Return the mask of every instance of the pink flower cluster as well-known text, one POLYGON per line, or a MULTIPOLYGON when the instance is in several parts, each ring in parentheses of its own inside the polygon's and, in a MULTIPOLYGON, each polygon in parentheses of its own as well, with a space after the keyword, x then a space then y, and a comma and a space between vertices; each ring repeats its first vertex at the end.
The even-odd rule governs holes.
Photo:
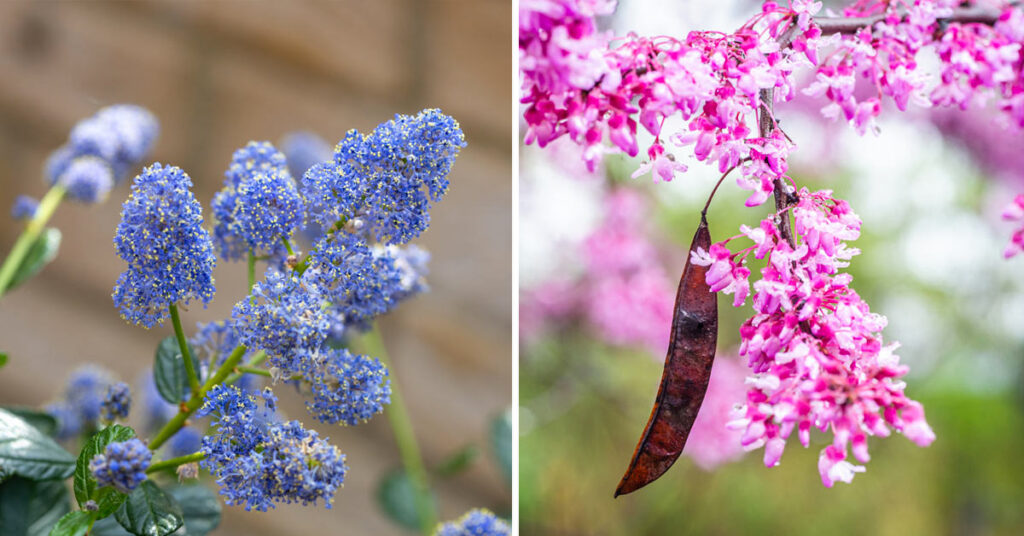
POLYGON ((923 406, 904 395, 905 384, 898 379, 908 371, 894 352, 898 344, 885 345, 880 334, 886 323, 885 317, 872 313, 866 303, 850 288, 851 276, 840 271, 858 251, 845 245, 859 236, 860 221, 845 201, 833 198, 830 191, 809 192, 803 188, 798 194, 798 203, 790 208, 801 243, 794 247, 780 235, 776 223, 777 214, 765 219, 758 228, 741 227, 742 234, 694 253, 691 262, 710 267, 706 281, 713 288, 739 295, 748 289, 746 260, 749 255, 768 261, 753 289, 754 316, 742 325, 740 355, 746 357, 755 376, 748 380, 747 403, 731 426, 743 429, 742 442, 749 450, 764 446, 764 462, 768 467, 778 464, 789 436, 795 428, 801 444, 808 447, 811 427, 833 434, 833 443, 822 451, 818 467, 824 485, 830 487, 837 481, 848 482, 864 468, 846 460, 849 448, 859 462, 868 462, 867 436, 889 436, 891 426, 922 447, 931 443, 935 436, 924 418, 923 406), (728 255, 727 243, 745 235, 754 245, 728 255))
POLYGON ((668 343, 668 326, 671 322, 675 285, 662 268, 655 246, 645 237, 647 204, 639 193, 627 189, 612 190, 606 198, 604 221, 581 244, 580 251, 584 264, 584 274, 576 281, 561 279, 550 281, 524 293, 521 303, 520 323, 529 331, 522 333, 527 337, 536 334, 544 323, 581 319, 606 343, 618 346, 640 346, 662 358, 668 343))
POLYGON ((1024 14, 1018 6, 998 0, 984 5, 1000 15, 993 25, 976 22, 952 22, 948 19, 964 4, 959 0, 859 1, 842 12, 847 17, 871 17, 874 24, 858 29, 830 27, 827 38, 816 19, 821 2, 790 0, 788 7, 770 1, 735 33, 693 31, 684 38, 628 36, 612 40, 597 31, 591 15, 609 13, 615 3, 565 0, 524 2, 521 8, 520 51, 526 142, 543 146, 564 134, 583 147, 583 158, 592 170, 606 152, 618 150, 634 157, 641 152, 636 133, 641 125, 655 137, 646 150, 647 161, 636 174, 650 172, 666 181, 688 168, 666 147, 666 140, 679 147, 691 147, 696 160, 716 163, 721 172, 740 166, 739 186, 752 191, 748 206, 759 205, 768 197, 776 180, 785 176, 787 156, 794 146, 776 128, 769 137, 758 134, 759 90, 772 89, 776 100, 789 101, 797 90, 825 97, 824 116, 848 120, 861 134, 872 128, 882 108, 882 96, 889 96, 902 111, 910 104, 967 106, 995 98, 1000 109, 1015 123, 1024 127, 1024 81, 1021 48, 1024 37, 1024 14), (937 83, 919 68, 918 52, 932 46, 940 59, 937 83), (685 130, 665 136, 661 130, 666 119, 677 115, 687 124, 685 130), (814 69, 808 84, 797 74, 802 66, 814 69), (866 97, 856 91, 859 78, 873 91, 866 97))
POLYGON ((1002 216, 1004 220, 1016 222, 1020 225, 1014 232, 1009 243, 1004 252, 1004 257, 1009 258, 1014 256, 1024 251, 1024 194, 1018 194, 1013 201, 1004 210, 1002 216))

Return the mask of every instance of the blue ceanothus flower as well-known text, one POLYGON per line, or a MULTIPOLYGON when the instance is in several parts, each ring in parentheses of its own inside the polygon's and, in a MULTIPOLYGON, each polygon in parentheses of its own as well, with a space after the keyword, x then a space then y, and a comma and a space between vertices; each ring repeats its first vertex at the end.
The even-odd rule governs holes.
POLYGON ((28 220, 34 217, 39 205, 39 201, 27 195, 19 195, 16 198, 11 210, 11 215, 14 220, 28 220))
POLYGON ((113 421, 127 418, 129 414, 131 406, 131 398, 129 385, 123 382, 119 382, 110 386, 101 405, 101 411, 103 419, 107 421, 113 421))
POLYGON ((288 133, 281 141, 280 146, 286 158, 288 168, 293 177, 302 177, 306 171, 318 163, 332 159, 332 146, 319 136, 313 133, 304 131, 288 133))
POLYGON ((103 453, 95 455, 89 463, 89 470, 96 479, 99 487, 111 486, 122 493, 128 494, 146 479, 146 470, 149 466, 152 458, 152 453, 143 441, 133 438, 122 442, 109 443, 103 453))
POLYGON ((149 328, 167 318, 169 305, 197 299, 207 305, 215 292, 212 273, 215 263, 211 238, 204 228, 200 205, 191 192, 192 180, 179 168, 156 163, 145 169, 135 179, 129 198, 123 205, 121 219, 114 240, 117 253, 129 266, 121 275, 114 288, 113 300, 125 320, 149 328))
POLYGON ((115 382, 108 371, 97 366, 87 365, 73 371, 66 385, 61 399, 47 406, 46 411, 57 420, 58 426, 56 435, 60 439, 69 439, 83 432, 90 432, 97 427, 102 411, 103 402, 110 386, 115 382))
POLYGON ((302 371, 305 363, 320 347, 326 339, 330 325, 324 306, 325 297, 315 279, 316 273, 307 270, 303 275, 293 271, 283 273, 269 268, 263 281, 256 284, 249 297, 243 298, 233 309, 232 318, 239 342, 250 348, 266 351, 275 378, 287 377, 302 371))
POLYGON ((71 161, 67 168, 60 177, 59 181, 67 190, 67 195, 71 198, 86 203, 97 203, 105 200, 114 184, 113 172, 109 164, 101 158, 93 156, 82 156, 71 161))
POLYGON ((72 199, 90 203, 100 201, 113 184, 120 183, 134 166, 138 165, 153 146, 159 133, 159 125, 154 115, 144 108, 133 105, 120 104, 103 108, 92 116, 81 121, 72 128, 68 143, 52 153, 47 161, 44 177, 51 186, 60 182, 68 186, 72 199), (67 177, 66 173, 72 168, 72 164, 85 157, 90 157, 106 163, 109 183, 102 173, 92 169, 83 177, 67 177))
POLYGON ((364 328, 372 318, 390 310, 396 304, 392 297, 401 294, 402 284, 402 274, 396 266, 393 258, 387 255, 375 255, 373 250, 357 235, 342 231, 323 235, 316 244, 310 256, 307 273, 313 277, 330 305, 329 310, 332 315, 340 317, 343 324, 348 327, 364 328))
POLYGON ((221 257, 227 260, 239 260, 251 252, 257 255, 271 254, 283 249, 283 240, 290 238, 295 230, 302 225, 305 212, 303 200, 288 169, 284 155, 267 142, 250 142, 247 146, 236 151, 227 171, 223 189, 216 194, 211 205, 216 222, 214 228, 214 240, 221 257))
POLYGON ((283 422, 267 417, 267 412, 273 413, 277 398, 267 389, 262 394, 264 409, 259 410, 257 398, 235 387, 218 385, 211 389, 197 415, 213 415, 213 433, 203 438, 201 452, 206 456, 199 464, 215 475, 226 503, 230 505, 242 505, 248 510, 265 511, 279 503, 316 504, 321 498, 329 509, 336 491, 342 485, 347 469, 344 455, 314 431, 304 429, 298 421, 283 422))
POLYGON ((333 424, 339 423, 354 425, 366 421, 378 413, 382 412, 385 405, 390 403, 391 388, 387 369, 378 359, 364 355, 354 355, 345 349, 325 349, 309 362, 303 376, 311 386, 312 400, 307 403, 307 408, 312 415, 322 422, 333 424))
POLYGON ((435 536, 508 536, 511 532, 508 524, 486 509, 473 509, 457 521, 445 523, 438 527, 435 536))
POLYGON ((463 134, 456 120, 435 109, 427 109, 414 116, 398 115, 390 121, 383 123, 366 137, 353 129, 336 146, 333 161, 320 163, 308 170, 303 179, 303 194, 310 206, 310 216, 325 229, 332 229, 338 222, 347 223, 359 220, 365 225, 364 232, 376 241, 388 244, 404 243, 416 237, 429 226, 431 202, 438 202, 449 187, 448 176, 458 152, 465 144, 463 134))

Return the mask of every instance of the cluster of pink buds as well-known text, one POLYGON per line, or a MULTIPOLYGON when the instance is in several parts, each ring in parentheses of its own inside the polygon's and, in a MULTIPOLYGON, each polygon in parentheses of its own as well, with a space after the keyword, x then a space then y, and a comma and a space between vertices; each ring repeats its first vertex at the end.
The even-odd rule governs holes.
MULTIPOLYGON (((779 233, 776 219, 789 214, 772 215, 757 228, 741 227, 742 234, 712 246, 711 251, 696 251, 691 261, 709 267, 706 280, 712 288, 740 296, 748 287, 745 261, 750 254, 768 261, 753 289, 752 301, 755 314, 741 326, 741 351, 755 375, 749 379, 746 403, 730 426, 744 429, 742 444, 749 449, 765 446, 764 460, 767 467, 778 464, 788 437, 795 428, 801 444, 808 447, 811 427, 833 434, 833 443, 822 451, 818 467, 824 485, 831 487, 835 481, 849 482, 863 468, 846 460, 849 448, 859 462, 868 462, 867 436, 888 436, 892 427, 923 447, 931 443, 935 437, 924 418, 922 405, 904 396, 904 383, 898 379, 908 371, 894 352, 898 344, 885 345, 880 334, 887 321, 873 312, 850 286, 851 276, 840 271, 858 251, 845 245, 859 236, 860 220, 845 201, 834 199, 829 191, 809 192, 803 188, 791 210, 800 244, 794 246, 779 233), (754 245, 734 253, 728 252, 727 243, 745 235, 754 245)), ((735 305, 742 305, 745 299, 737 299, 735 305)))

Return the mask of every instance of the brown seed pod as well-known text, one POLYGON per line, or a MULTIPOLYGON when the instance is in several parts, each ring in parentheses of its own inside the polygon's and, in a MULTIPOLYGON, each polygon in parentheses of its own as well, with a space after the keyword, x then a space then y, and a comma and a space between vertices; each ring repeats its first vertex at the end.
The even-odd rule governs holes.
MULTIPOLYGON (((708 267, 693 265, 688 256, 677 292, 669 345, 660 387, 649 419, 626 472, 615 491, 615 496, 630 493, 654 481, 667 471, 679 456, 682 451, 706 393, 716 349, 718 316, 716 294, 711 291, 704 279, 708 267)), ((709 250, 711 242, 706 219, 703 214, 690 247, 691 254, 699 248, 709 250)))

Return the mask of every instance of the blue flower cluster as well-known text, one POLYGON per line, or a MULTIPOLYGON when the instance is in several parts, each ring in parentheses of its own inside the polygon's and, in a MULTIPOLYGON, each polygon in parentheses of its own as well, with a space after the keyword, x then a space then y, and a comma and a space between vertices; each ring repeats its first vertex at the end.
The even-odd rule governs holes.
POLYGON ((374 317, 389 311, 393 306, 392 296, 401 292, 402 275, 396 267, 393 258, 387 255, 375 255, 373 250, 358 235, 340 231, 323 235, 311 252, 308 273, 313 273, 317 283, 329 300, 332 313, 340 317, 345 325, 363 327, 374 317))
POLYGON ((211 238, 202 225, 201 207, 190 190, 193 181, 179 168, 156 163, 147 168, 135 179, 130 196, 123 206, 120 222, 114 240, 117 253, 129 266, 115 284, 113 300, 126 320, 149 328, 167 318, 169 305, 196 299, 208 304, 214 293, 212 272, 215 262, 211 238))
POLYGON ((104 200, 113 185, 124 179, 132 168, 139 164, 152 147, 159 132, 159 125, 155 117, 147 110, 139 106, 120 104, 101 109, 94 115, 76 124, 71 131, 68 143, 52 153, 47 162, 45 176, 50 185, 61 183, 67 188, 68 196, 73 199, 87 203, 94 203, 104 200))
POLYGON ((390 403, 391 388, 387 369, 378 359, 363 355, 354 355, 345 349, 329 349, 324 351, 305 372, 304 379, 310 384, 312 391, 312 400, 306 403, 311 414, 322 422, 333 424, 342 423, 350 426, 366 421, 383 410, 385 405, 390 403))
POLYGON ((437 530, 434 536, 506 536, 510 534, 510 528, 508 524, 486 509, 475 509, 470 511, 457 521, 441 524, 437 530))
POLYGON ((14 220, 28 220, 33 218, 38 208, 39 202, 35 199, 29 196, 23 195, 16 196, 16 198, 11 210, 11 215, 14 220))
POLYGON ((104 420, 110 422, 120 419, 125 419, 129 415, 131 404, 130 388, 125 382, 117 382, 109 387, 106 395, 101 405, 101 412, 104 420))
POLYGON ((99 367, 86 365, 72 372, 61 399, 47 406, 46 411, 57 420, 58 426, 56 435, 60 439, 68 439, 83 433, 89 433, 96 428, 101 415, 102 407, 109 387, 114 383, 108 371, 99 367))
POLYGON ((99 486, 111 486, 122 493, 128 494, 146 479, 146 470, 149 466, 152 458, 152 453, 142 441, 136 438, 132 438, 123 442, 110 443, 106 448, 104 453, 95 455, 89 463, 89 470, 96 479, 99 486))
POLYGON ((207 395, 203 406, 196 415, 213 415, 213 433, 203 438, 201 452, 206 456, 200 464, 216 476, 226 503, 230 505, 243 505, 248 510, 266 511, 280 502, 289 503, 315 504, 322 498, 329 509, 336 490, 342 485, 347 469, 344 455, 314 431, 304 429, 298 421, 282 422, 267 416, 275 410, 276 399, 268 388, 262 394, 264 409, 261 413, 256 397, 231 386, 215 386, 207 395))
POLYGON ((284 155, 267 142, 250 142, 247 146, 236 151, 226 174, 224 188, 215 195, 212 206, 216 223, 214 227, 214 242, 222 258, 229 260, 237 260, 245 257, 249 252, 258 255, 280 252, 283 248, 282 240, 290 238, 295 230, 303 225, 304 204, 289 170, 284 155))
POLYGON ((267 353, 271 366, 276 369, 279 376, 285 377, 301 372, 304 367, 303 363, 320 348, 326 339, 330 324, 323 305, 325 299, 314 280, 315 273, 308 271, 302 274, 292 271, 284 273, 271 269, 266 274, 265 280, 255 285, 250 296, 237 303, 232 314, 240 342, 251 348, 263 350, 267 353))
POLYGON ((381 124, 366 137, 353 129, 336 145, 333 161, 318 164, 307 171, 303 180, 303 193, 310 206, 310 216, 325 229, 330 229, 338 222, 350 222, 358 218, 365 221, 366 231, 374 240, 388 244, 408 242, 428 227, 430 203, 439 201, 448 188, 448 175, 459 151, 465 144, 463 133, 455 120, 435 109, 427 109, 414 116, 398 115, 392 120, 381 124))

